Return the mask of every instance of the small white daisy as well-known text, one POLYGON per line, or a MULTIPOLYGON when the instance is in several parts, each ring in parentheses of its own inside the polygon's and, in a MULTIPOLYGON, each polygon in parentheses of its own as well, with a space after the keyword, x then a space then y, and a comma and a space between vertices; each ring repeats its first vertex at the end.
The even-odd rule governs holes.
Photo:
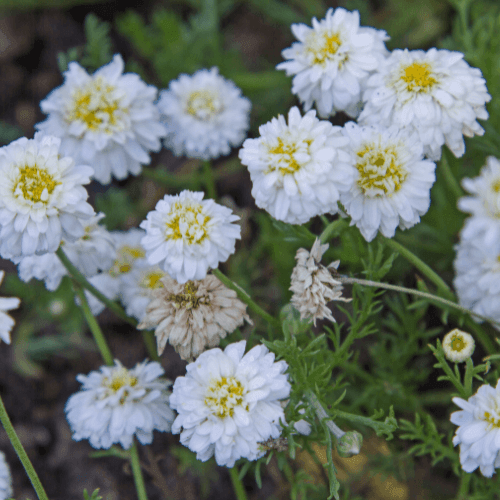
POLYGON ((475 343, 473 337, 469 334, 456 328, 444 335, 442 343, 443 350, 447 359, 453 362, 458 363, 462 362, 471 357, 475 348, 475 343))
MULTIPOLYGON (((11 343, 10 332, 14 326, 15 322, 11 316, 5 312, 18 308, 20 304, 20 299, 14 297, 8 298, 0 297, 0 339, 9 344, 11 343)), ((0 272, 0 284, 2 283, 5 273, 2 269, 0 272)), ((0 475, 0 492, 1 490, 1 473, 0 475)))
POLYGON ((159 378, 165 372, 159 363, 145 361, 136 365, 133 369, 127 369, 121 365, 119 361, 115 361, 115 366, 104 366, 88 375, 78 375, 77 379, 82 385, 81 390, 70 397, 65 408, 67 418, 72 430, 74 440, 88 439, 92 447, 108 449, 113 443, 120 443, 126 450, 132 445, 134 434, 143 445, 152 442, 154 429, 163 432, 170 430, 174 415, 169 405, 169 391, 170 381, 159 378))
POLYGON ((479 69, 470 67, 463 59, 463 53, 432 49, 426 52, 419 50, 394 50, 388 59, 382 62, 376 73, 367 80, 367 88, 363 97, 365 105, 358 121, 363 124, 376 124, 384 126, 396 125, 401 128, 407 127, 418 132, 421 141, 424 145, 424 153, 433 160, 439 160, 441 156, 441 148, 445 143, 457 158, 462 156, 465 150, 464 136, 484 135, 484 130, 476 120, 489 118, 485 105, 491 98, 487 91, 486 83, 479 69))
POLYGON ((180 442, 196 453, 199 460, 205 461, 214 455, 218 465, 233 467, 236 460, 242 457, 255 461, 266 453, 257 444, 271 438, 278 438, 281 433, 280 421, 285 421, 284 414, 279 400, 289 397, 290 385, 284 373, 288 367, 285 361, 274 362, 274 355, 263 345, 256 346, 244 355, 246 341, 228 345, 223 352, 217 348, 203 352, 196 361, 187 366, 187 373, 185 377, 178 377, 175 381, 170 401, 171 407, 179 413, 172 426, 173 434, 180 433, 180 442))
POLYGON ((350 121, 344 128, 344 133, 350 140, 350 173, 355 177, 349 191, 340 193, 340 200, 351 217, 351 225, 356 225, 366 240, 371 241, 379 231, 386 237, 393 237, 398 226, 402 229, 407 229, 420 222, 420 216, 426 213, 430 204, 430 190, 435 180, 435 163, 423 159, 423 148, 416 133, 409 135, 407 131, 392 127, 386 129, 373 126, 362 127, 350 121))
POLYGON ((12 498, 13 494, 12 483, 12 479, 9 467, 5 458, 5 454, 0 451, 0 500, 6 500, 12 498))
POLYGON ((60 244, 62 237, 72 242, 84 234, 83 224, 94 214, 93 208, 86 202, 88 194, 83 185, 89 183, 93 171, 91 167, 83 165, 76 165, 71 157, 61 157, 60 138, 35 134, 34 139, 21 138, 0 149, 0 256, 8 259, 56 251, 60 244))
POLYGON ((496 468, 500 468, 500 380, 494 388, 488 385, 482 385, 475 394, 466 401, 457 397, 453 398, 453 402, 463 410, 451 414, 450 419, 452 423, 459 426, 453 439, 454 446, 460 444, 460 462, 464 471, 470 473, 479 467, 483 476, 492 477, 496 468))
POLYGON ((342 8, 327 10, 326 18, 319 21, 315 18, 312 19, 312 29, 304 24, 291 24, 292 32, 299 41, 293 43, 291 47, 282 51, 283 57, 288 60, 277 65, 277 69, 283 69, 289 77, 294 74, 292 92, 295 93, 308 111, 315 102, 320 117, 326 117, 338 111, 344 111, 354 118, 359 114, 359 105, 366 80, 371 72, 373 72, 388 55, 384 42, 389 39, 385 31, 360 26, 359 11, 350 12, 342 8))
POLYGON ((461 239, 475 238, 479 232, 486 231, 486 237, 497 238, 500 224, 500 161, 496 158, 492 156, 487 158, 486 165, 481 168, 480 175, 474 178, 466 178, 462 179, 462 187, 471 195, 460 198, 457 203, 459 209, 473 215, 466 220, 465 225, 461 232, 461 239))
POLYGON ((240 219, 228 208, 220 205, 211 200, 203 200, 204 193, 185 190, 174 196, 167 195, 157 203, 155 210, 148 213, 146 220, 141 223, 140 227, 146 230, 146 235, 141 241, 147 253, 148 262, 152 265, 158 265, 175 280, 182 284, 190 280, 199 280, 204 278, 210 268, 217 268, 219 263, 227 260, 230 254, 234 253, 236 239, 240 239, 240 227, 232 222, 240 219))
MULTIPOLYGON (((110 234, 99 222, 105 215, 100 213, 88 219, 84 225, 84 235, 74 242, 61 241, 61 245, 66 255, 73 265, 88 278, 94 276, 101 271, 106 271, 112 266, 115 253, 114 242, 110 234)), ((62 279, 67 273, 66 269, 55 253, 48 253, 40 256, 32 256, 14 260, 18 265, 18 270, 20 279, 27 282, 34 278, 45 281, 46 288, 51 291, 56 290, 59 286, 62 279)))
POLYGON ((124 64, 120 55, 115 55, 112 61, 98 70, 91 77, 77 62, 70 62, 68 70, 64 73, 65 79, 63 85, 55 89, 40 104, 42 111, 49 115, 47 120, 36 125, 37 129, 62 139, 61 149, 63 153, 72 156, 76 162, 89 163, 94 167, 94 178, 102 184, 109 184, 112 175, 118 179, 125 179, 129 174, 138 175, 141 171, 141 164, 148 164, 150 160, 149 151, 159 151, 161 147, 160 139, 166 135, 165 127, 159 122, 159 113, 154 103, 158 90, 153 86, 145 84, 136 73, 123 74, 124 64))
MULTIPOLYGON (((460 305, 470 309, 474 312, 500 322, 500 238, 490 238, 486 230, 477 234, 474 238, 462 239, 456 247, 456 257, 454 262, 455 274, 454 285, 460 305)), ((476 321, 482 321, 475 317, 476 321)))
POLYGON ((251 102, 241 95, 241 90, 232 82, 217 74, 219 70, 215 67, 209 70, 205 69, 199 70, 191 76, 183 74, 176 80, 171 82, 168 89, 160 92, 158 107, 167 129, 168 134, 164 142, 166 147, 172 150, 175 155, 184 155, 191 158, 210 159, 229 154, 232 148, 240 145, 246 136, 249 125, 249 118, 251 102))
POLYGON ((310 111, 302 117, 297 107, 292 107, 288 115, 288 126, 282 114, 259 128, 260 138, 246 140, 239 152, 240 161, 248 167, 253 185, 252 193, 258 207, 265 209, 276 219, 293 224, 303 224, 315 216, 326 213, 336 213, 340 192, 348 190, 352 182, 352 174, 344 163, 350 158, 344 147, 350 142, 341 134, 341 127, 334 127, 328 121, 316 119, 316 111, 310 111))

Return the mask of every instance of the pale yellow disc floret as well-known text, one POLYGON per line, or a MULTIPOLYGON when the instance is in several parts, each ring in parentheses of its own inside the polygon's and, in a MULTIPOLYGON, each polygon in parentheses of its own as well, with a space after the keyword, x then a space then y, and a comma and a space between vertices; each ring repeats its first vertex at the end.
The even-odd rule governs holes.
POLYGON ((178 240, 182 239, 185 244, 199 244, 209 237, 208 225, 212 217, 205 214, 201 203, 185 201, 182 202, 178 201, 173 204, 171 209, 165 220, 165 240, 178 240))
POLYGON ((153 289, 163 288, 164 286, 160 280, 165 276, 166 273, 156 270, 146 272, 139 283, 142 288, 153 289))
POLYGON ((127 111, 120 106, 119 100, 114 96, 116 88, 108 83, 101 77, 96 77, 83 86, 75 90, 72 96, 72 100, 66 112, 66 120, 69 122, 80 121, 84 123, 88 130, 110 134, 119 129, 123 128, 122 116, 127 111))
POLYGON ((49 197, 60 182, 56 181, 52 175, 45 169, 41 168, 35 164, 31 166, 27 165, 19 169, 19 176, 14 184, 13 195, 17 198, 21 197, 25 200, 35 203, 41 202, 47 204, 49 197))
POLYGON ((223 111, 223 104, 221 99, 215 94, 207 90, 198 90, 191 93, 188 97, 186 103, 186 112, 191 115, 200 120, 207 120, 223 111))
POLYGON ((300 140, 298 141, 286 136, 277 137, 278 145, 267 145, 268 151, 268 162, 269 166, 265 173, 268 174, 277 170, 282 176, 291 175, 297 173, 302 167, 304 165, 297 161, 296 154, 305 154, 310 155, 309 147, 312 143, 312 139, 300 140))
POLYGON ((109 389, 115 393, 119 391, 122 387, 127 386, 134 387, 138 381, 137 377, 131 375, 129 371, 124 367, 119 368, 121 369, 116 370, 113 374, 111 378, 105 377, 103 380, 103 386, 109 389))
POLYGON ((240 381, 233 377, 221 377, 220 379, 216 379, 211 382, 206 392, 204 401, 206 406, 208 406, 212 413, 220 418, 232 417, 234 414, 234 408, 238 406, 242 406, 243 402, 244 388, 240 381))
POLYGON ((397 148, 394 146, 382 147, 376 144, 364 144, 362 148, 356 153, 357 157, 356 167, 359 173, 357 182, 358 186, 365 195, 370 196, 390 196, 399 190, 408 176, 408 172, 404 166, 398 158, 397 148))

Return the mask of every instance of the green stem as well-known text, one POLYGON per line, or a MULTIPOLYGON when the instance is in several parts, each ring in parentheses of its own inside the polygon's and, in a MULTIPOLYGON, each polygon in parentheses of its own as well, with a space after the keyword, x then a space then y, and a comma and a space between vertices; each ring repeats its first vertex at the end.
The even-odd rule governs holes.
POLYGON ((229 469, 231 479, 233 487, 237 500, 247 500, 246 490, 245 492, 244 486, 239 476, 239 472, 236 466, 229 469))
POLYGON ((461 474, 459 489, 457 495, 457 500, 466 500, 468 497, 470 486, 470 482, 473 474, 462 471, 462 476, 461 474))
POLYGON ((139 500, 146 500, 148 499, 145 487, 144 479, 142 473, 137 446, 136 442, 134 440, 132 447, 129 449, 130 453, 130 461, 134 479, 137 495, 139 500))
POLYGON ((451 299, 455 299, 454 295, 447 284, 443 281, 441 277, 430 268, 427 264, 405 247, 393 239, 383 237, 381 234, 379 238, 388 246, 397 252, 416 267, 418 269, 431 281, 437 286, 438 290, 451 299))
POLYGON ((135 319, 128 316, 120 305, 105 296, 87 280, 85 276, 73 265, 60 246, 56 252, 56 253, 70 275, 79 285, 87 290, 99 300, 103 303, 119 317, 133 326, 136 327, 138 323, 135 319))
POLYGON ((205 187, 207 191, 207 197, 214 200, 217 198, 217 193, 216 186, 213 174, 213 168, 211 162, 208 160, 204 160, 202 163, 202 170, 204 181, 205 187))
POLYGON ((450 164, 448 160, 448 152, 443 149, 442 159, 440 164, 439 169, 443 174, 448 186, 453 193, 454 197, 457 199, 463 196, 464 193, 451 169, 450 164))
POLYGON ((339 218, 335 220, 328 224, 319 237, 321 243, 323 244, 327 243, 335 232, 344 225, 346 224, 346 222, 343 218, 339 217, 339 218))
POLYGON ((143 340, 147 350, 149 357, 154 361, 160 362, 160 358, 157 352, 157 348, 154 333, 151 331, 146 330, 142 330, 142 334, 143 340))
POLYGON ((10 441, 23 465, 26 472, 35 490, 39 500, 48 500, 48 497, 38 476, 12 424, 8 415, 1 396, 0 397, 0 420, 8 436, 10 441))
MULTIPOLYGON (((462 306, 441 297, 417 290, 373 281, 347 277, 340 275, 334 277, 339 280, 344 284, 356 284, 373 287, 382 288, 425 298, 431 301, 439 303, 458 310, 471 316, 476 317, 495 325, 500 326, 500 322, 494 320, 485 316, 480 315, 462 306)), ((475 330, 478 339, 489 354, 496 351, 495 347, 484 331, 480 328, 475 330)), ((470 324, 475 324, 471 318, 470 324)))
POLYGON ((227 277, 218 269, 213 269, 212 274, 218 278, 224 285, 236 292, 238 296, 250 309, 276 328, 281 328, 281 322, 277 319, 272 316, 257 305, 251 298, 242 288, 227 277))
POLYGON ((75 287, 75 292, 80 301, 80 306, 83 312, 85 318, 100 352, 106 364, 110 366, 114 365, 114 360, 106 340, 95 317, 92 313, 88 304, 84 291, 80 286, 76 285, 75 287))

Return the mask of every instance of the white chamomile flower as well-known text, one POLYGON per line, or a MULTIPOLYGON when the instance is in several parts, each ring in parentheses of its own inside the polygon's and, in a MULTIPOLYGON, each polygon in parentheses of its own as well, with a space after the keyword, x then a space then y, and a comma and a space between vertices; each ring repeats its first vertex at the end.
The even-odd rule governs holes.
POLYGON ((166 147, 172 150, 175 155, 184 155, 191 158, 210 159, 229 154, 232 147, 239 146, 246 136, 249 125, 249 118, 251 102, 241 95, 241 90, 232 82, 217 74, 219 70, 215 67, 209 70, 205 69, 199 70, 191 76, 183 74, 176 80, 171 82, 168 89, 160 92, 158 107, 167 129, 168 134, 164 142, 166 147))
POLYGON ((240 219, 228 208, 220 205, 209 199, 203 201, 204 193, 185 190, 174 196, 167 195, 157 203, 155 210, 148 213, 146 220, 141 223, 140 227, 146 230, 146 235, 141 241, 150 265, 158 265, 175 280, 182 284, 190 280, 202 280, 210 268, 217 268, 219 263, 227 260, 230 254, 234 253, 236 239, 240 239, 240 227, 232 222, 240 219))
POLYGON ((475 343, 473 337, 469 334, 456 328, 448 333, 443 337, 442 345, 446 358, 451 361, 457 363, 462 362, 471 357, 475 348, 475 343))
POLYGON ((60 147, 61 141, 58 137, 35 135, 34 139, 21 138, 0 149, 0 255, 4 258, 12 259, 17 257, 54 252, 59 248, 62 237, 72 242, 84 234, 83 224, 94 214, 93 208, 86 202, 88 194, 83 185, 89 183, 93 171, 91 167, 83 165, 76 165, 72 158, 64 156, 60 147))
MULTIPOLYGON (((490 238, 486 231, 478 233, 474 238, 462 239, 456 247, 456 257, 454 262, 455 274, 454 285, 460 305, 470 309, 474 312, 500 322, 500 238, 490 238)), ((472 317, 477 321, 483 321, 476 318, 472 317)), ((499 326, 493 325, 497 330, 499 326)))
POLYGON ((341 192, 340 200, 351 218, 351 225, 356 225, 365 239, 370 242, 379 231, 386 237, 393 237, 398 226, 402 229, 407 229, 420 222, 420 216, 426 213, 430 204, 430 190, 435 180, 435 163, 423 159, 423 148, 416 133, 410 134, 405 130, 400 130, 396 127, 380 128, 373 126, 362 127, 350 121, 344 128, 344 133, 350 140, 350 154, 349 169, 355 179, 348 192, 341 192))
POLYGON ((271 438, 277 439, 281 433, 280 421, 285 421, 283 410, 279 400, 289 397, 290 386, 285 373, 288 366, 285 361, 274 362, 274 355, 263 345, 256 346, 244 355, 246 341, 228 345, 224 351, 217 348, 203 352, 196 361, 188 365, 186 376, 176 378, 169 404, 179 413, 172 426, 173 434, 180 433, 180 442, 196 453, 199 460, 205 461, 214 455, 218 465, 232 467, 240 457, 255 461, 266 453, 257 444, 271 438))
POLYGON ((294 74, 292 92, 295 93, 308 111, 315 102, 320 117, 326 117, 338 111, 343 111, 355 118, 359 113, 359 105, 366 80, 388 54, 384 42, 389 39, 385 31, 360 26, 359 11, 350 12, 342 8, 328 10, 325 19, 319 20, 312 18, 312 29, 304 24, 291 24, 292 32, 299 41, 281 52, 286 61, 278 64, 277 69, 283 69, 289 77, 294 74))
POLYGON ((146 264, 147 262, 145 258, 146 252, 140 241, 146 234, 144 230, 136 228, 132 228, 127 231, 114 231, 110 233, 114 241, 116 251, 115 260, 109 272, 112 276, 119 277, 128 273, 134 268, 137 263, 146 264))
POLYGON ((169 405, 169 391, 170 381, 159 378, 165 372, 159 363, 145 361, 136 365, 132 370, 122 366, 119 361, 115 361, 115 366, 102 366, 99 371, 94 371, 86 375, 78 375, 77 379, 82 385, 81 390, 70 397, 65 408, 67 418, 73 433, 73 439, 77 441, 87 439, 94 448, 110 448, 112 444, 119 443, 126 449, 132 446, 134 434, 142 444, 152 443, 154 429, 163 432, 170 430, 174 415, 169 405))
POLYGON ((439 160, 441 156, 441 148, 445 143, 457 158, 465 152, 464 136, 484 135, 484 130, 476 120, 489 118, 485 105, 491 98, 487 91, 486 83, 479 69, 470 67, 463 59, 462 53, 432 48, 426 52, 419 50, 394 50, 388 59, 382 62, 377 72, 369 78, 363 98, 365 105, 359 119, 359 123, 376 124, 384 126, 396 125, 401 128, 406 127, 417 132, 424 147, 424 153, 433 160, 439 160))
POLYGON ((121 300, 125 307, 127 315, 135 317, 139 322, 143 320, 146 313, 146 309, 153 298, 153 291, 160 288, 164 288, 161 279, 167 275, 160 267, 147 265, 143 266, 138 265, 130 272, 121 276, 121 300))
POLYGON ((453 441, 454 446, 460 444, 460 461, 462 468, 465 472, 471 473, 479 467, 483 476, 492 477, 496 468, 500 468, 500 380, 494 388, 488 385, 482 385, 475 394, 466 401, 457 397, 453 398, 453 402, 463 410, 451 414, 450 419, 453 424, 458 425, 453 441))
MULTIPOLYGON (((15 322, 11 316, 5 312, 18 308, 20 304, 20 298, 10 297, 11 298, 0 297, 0 339, 9 344, 11 343, 10 332, 14 326, 15 322)), ((3 280, 5 273, 4 271, 0 271, 0 285, 3 280)), ((1 490, 1 472, 0 474, 0 492, 1 490)))
POLYGON ((352 174, 344 163, 350 159, 344 148, 349 142, 342 134, 340 127, 334 127, 328 121, 316 119, 316 111, 310 111, 302 117, 297 107, 293 107, 288 113, 288 125, 281 114, 259 128, 260 137, 256 139, 246 139, 239 153, 240 161, 248 167, 253 185, 252 192, 257 206, 268 211, 275 219, 293 224, 302 224, 318 215, 337 212, 339 193, 348 190, 352 182, 352 174))
POLYGON ((35 126, 44 133, 54 135, 62 139, 61 149, 63 153, 72 156, 76 162, 89 163, 94 167, 94 178, 102 184, 109 184, 112 175, 118 179, 125 179, 129 174, 138 175, 141 171, 141 164, 148 164, 150 160, 149 151, 158 151, 161 147, 161 138, 165 136, 166 131, 159 118, 159 113, 154 103, 158 90, 153 86, 145 84, 136 73, 123 74, 124 64, 120 55, 115 55, 111 62, 90 75, 77 62, 70 62, 63 85, 55 89, 40 104, 42 111, 48 115, 48 119, 35 126))
MULTIPOLYGON (((110 234, 104 227, 99 225, 100 220, 105 216, 102 212, 88 219, 84 225, 84 235, 74 242, 61 241, 61 247, 73 265, 88 278, 95 276, 99 271, 107 271, 113 263, 115 252, 114 242, 110 234)), ((37 255, 14 260, 18 265, 18 270, 20 279, 27 282, 34 278, 45 281, 45 287, 52 292, 58 288, 62 279, 68 272, 55 253, 48 253, 40 256, 37 255)))
POLYGON ((500 161, 496 158, 491 156, 487 158, 486 165, 481 168, 480 175, 474 178, 466 178, 462 179, 462 186, 468 192, 470 196, 466 196, 459 199, 457 204, 459 209, 473 215, 466 220, 465 225, 461 232, 461 239, 475 238, 481 232, 486 231, 485 237, 496 238, 499 236, 500 223, 500 161))
POLYGON ((13 496, 12 481, 10 469, 5 458, 5 454, 0 451, 0 500, 7 500, 13 496))

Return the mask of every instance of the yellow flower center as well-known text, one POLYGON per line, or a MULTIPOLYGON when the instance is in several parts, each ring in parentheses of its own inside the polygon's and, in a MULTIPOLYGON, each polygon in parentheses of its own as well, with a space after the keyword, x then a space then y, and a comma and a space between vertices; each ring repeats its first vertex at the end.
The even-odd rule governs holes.
POLYGON ((198 296, 197 294, 198 288, 193 281, 188 281, 184 286, 183 293, 177 294, 171 294, 168 299, 173 302, 173 306, 177 309, 184 308, 188 310, 194 309, 198 308, 200 304, 205 305, 209 305, 210 302, 208 297, 204 296, 198 296))
POLYGON ((118 249, 117 253, 118 257, 115 261, 112 267, 109 271, 109 275, 116 277, 122 274, 129 273, 132 269, 133 261, 137 259, 145 257, 145 250, 141 247, 133 247, 125 245, 118 249))
POLYGON ((163 288, 164 284, 160 281, 165 275, 165 273, 158 271, 151 271, 146 273, 139 285, 144 288, 153 289, 163 288))
MULTIPOLYGON (((342 43, 339 33, 328 33, 330 32, 318 33, 313 31, 309 35, 305 42, 305 50, 312 54, 312 64, 324 65, 328 60, 332 60, 334 55, 337 54, 338 50, 342 43)), ((345 55, 343 59, 339 63, 339 67, 344 63, 348 55, 345 55)))
POLYGON ((119 249, 119 252, 134 259, 144 258, 145 256, 145 250, 141 247, 133 247, 125 245, 119 249))
POLYGON ((84 122, 88 130, 104 132, 110 134, 121 124, 120 115, 125 111, 119 105, 118 101, 112 94, 116 88, 106 83, 101 77, 97 77, 89 82, 82 88, 76 90, 73 95, 73 100, 67 112, 66 120, 70 122, 77 121, 84 122))
POLYGON ((373 144, 371 145, 366 145, 357 153, 358 159, 356 166, 359 173, 358 185, 365 195, 372 197, 385 195, 390 196, 400 189, 408 174, 407 170, 398 161, 398 156, 394 147, 390 147, 382 148, 373 144))
POLYGON ((500 179, 497 179, 492 185, 492 189, 495 193, 499 193, 500 191, 500 179))
POLYGON ((301 148, 302 152, 308 152, 308 147, 312 142, 311 140, 303 141, 306 144, 289 143, 285 144, 281 138, 278 138, 278 145, 268 149, 268 152, 271 157, 270 160, 271 165, 266 173, 269 173, 278 170, 282 176, 296 173, 302 166, 296 160, 294 156, 301 148))
POLYGON ((206 392, 204 402, 209 407, 213 414, 221 418, 225 418, 234 415, 234 408, 242 405, 244 389, 240 381, 233 377, 221 377, 220 379, 212 381, 206 392))
POLYGON ((126 368, 122 367, 112 374, 111 379, 105 378, 103 381, 103 385, 111 390, 111 391, 116 392, 123 387, 126 386, 134 387, 138 381, 137 377, 131 376, 129 372, 126 368))
POLYGON ((404 69, 400 79, 407 83, 407 90, 410 92, 426 92, 436 84, 437 80, 433 75, 429 63, 421 63, 415 62, 405 68, 404 69))
POLYGON ((198 119, 203 120, 209 119, 212 116, 221 112, 223 108, 222 104, 215 94, 205 90, 201 90, 199 91, 195 91, 190 94, 187 100, 186 107, 186 112, 198 119))
POLYGON ((175 202, 166 218, 165 227, 165 239, 177 240, 182 239, 185 244, 199 244, 209 237, 209 229, 208 225, 211 220, 210 216, 204 214, 203 207, 200 203, 194 202, 175 202))
POLYGON ((497 416, 495 416, 488 412, 484 412, 484 419, 494 427, 500 428, 500 418, 497 416))
POLYGON ((451 340, 450 345, 451 349, 458 352, 462 351, 466 346, 467 345, 462 336, 460 335, 454 335, 451 340))
POLYGON ((26 201, 30 201, 35 203, 40 202, 47 203, 49 196, 60 182, 54 180, 52 175, 51 175, 44 169, 38 168, 36 164, 33 167, 26 166, 20 170, 20 174, 14 189, 14 195, 21 195, 26 201))

